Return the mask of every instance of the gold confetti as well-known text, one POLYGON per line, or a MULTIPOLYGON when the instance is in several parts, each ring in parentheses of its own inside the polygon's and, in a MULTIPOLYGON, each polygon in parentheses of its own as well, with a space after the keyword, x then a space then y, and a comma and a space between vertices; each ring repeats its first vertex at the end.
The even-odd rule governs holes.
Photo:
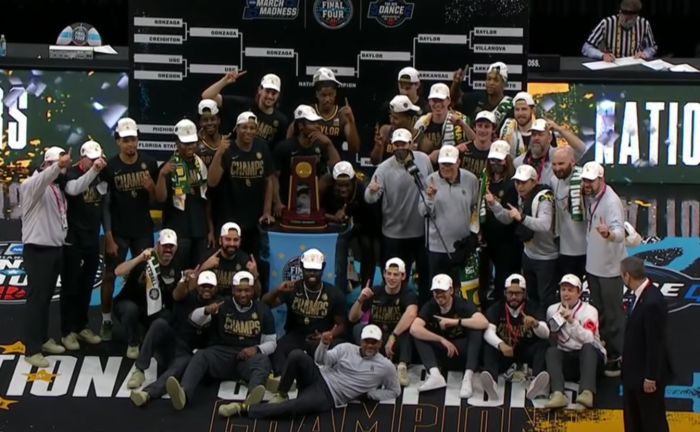
POLYGON ((651 204, 649 203, 644 202, 640 200, 635 200, 634 202, 640 206, 647 208, 651 207, 651 204))

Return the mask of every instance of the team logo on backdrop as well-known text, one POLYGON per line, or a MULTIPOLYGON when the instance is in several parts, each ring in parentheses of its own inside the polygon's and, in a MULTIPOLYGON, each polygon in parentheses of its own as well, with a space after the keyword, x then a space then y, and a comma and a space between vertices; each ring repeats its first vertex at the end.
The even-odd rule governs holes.
POLYGON ((292 20, 297 18, 299 14, 299 0, 246 0, 242 18, 247 20, 262 19, 277 19, 292 20))
POLYGON ((354 11, 353 5, 351 0, 315 0, 313 6, 313 13, 318 23, 325 28, 334 30, 345 27, 350 21, 353 15, 354 11))
POLYGON ((300 256, 296 256, 291 258, 284 264, 282 272, 282 279, 285 281, 296 281, 302 279, 302 272, 300 260, 300 256))
POLYGON ((403 0, 378 0, 370 2, 367 17, 374 19, 381 25, 387 28, 394 28, 398 27, 408 20, 413 18, 414 4, 403 0))

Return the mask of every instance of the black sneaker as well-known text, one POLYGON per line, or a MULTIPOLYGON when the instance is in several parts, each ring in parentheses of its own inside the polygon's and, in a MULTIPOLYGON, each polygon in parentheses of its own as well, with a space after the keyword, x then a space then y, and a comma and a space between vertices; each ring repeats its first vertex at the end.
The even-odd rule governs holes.
POLYGON ((621 361, 619 360, 612 360, 614 361, 610 361, 606 364, 605 371, 605 376, 610 377, 619 377, 621 374, 621 361))

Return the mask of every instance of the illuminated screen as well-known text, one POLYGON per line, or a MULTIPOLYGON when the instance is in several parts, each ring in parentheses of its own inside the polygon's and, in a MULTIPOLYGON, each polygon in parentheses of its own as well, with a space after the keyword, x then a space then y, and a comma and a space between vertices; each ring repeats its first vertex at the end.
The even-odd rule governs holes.
POLYGON ((692 86, 660 85, 591 85, 559 83, 529 83, 528 92, 533 95, 538 106, 538 116, 546 117, 572 130, 585 141, 588 149, 583 162, 594 160, 605 165, 607 180, 612 182, 641 183, 700 183, 700 177, 695 169, 700 163, 700 88, 692 86))

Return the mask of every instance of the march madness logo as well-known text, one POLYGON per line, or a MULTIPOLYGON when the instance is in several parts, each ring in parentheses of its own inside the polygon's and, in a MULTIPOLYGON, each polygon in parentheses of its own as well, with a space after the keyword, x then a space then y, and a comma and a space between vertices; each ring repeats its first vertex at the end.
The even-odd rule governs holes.
POLYGON ((299 0, 246 0, 246 5, 243 12, 243 19, 249 20, 260 19, 271 19, 292 20, 297 18, 299 14, 299 0))
POLYGON ((374 19, 381 25, 387 28, 394 28, 398 27, 408 20, 412 19, 414 7, 414 4, 403 0, 378 0, 370 3, 367 17, 374 19))

